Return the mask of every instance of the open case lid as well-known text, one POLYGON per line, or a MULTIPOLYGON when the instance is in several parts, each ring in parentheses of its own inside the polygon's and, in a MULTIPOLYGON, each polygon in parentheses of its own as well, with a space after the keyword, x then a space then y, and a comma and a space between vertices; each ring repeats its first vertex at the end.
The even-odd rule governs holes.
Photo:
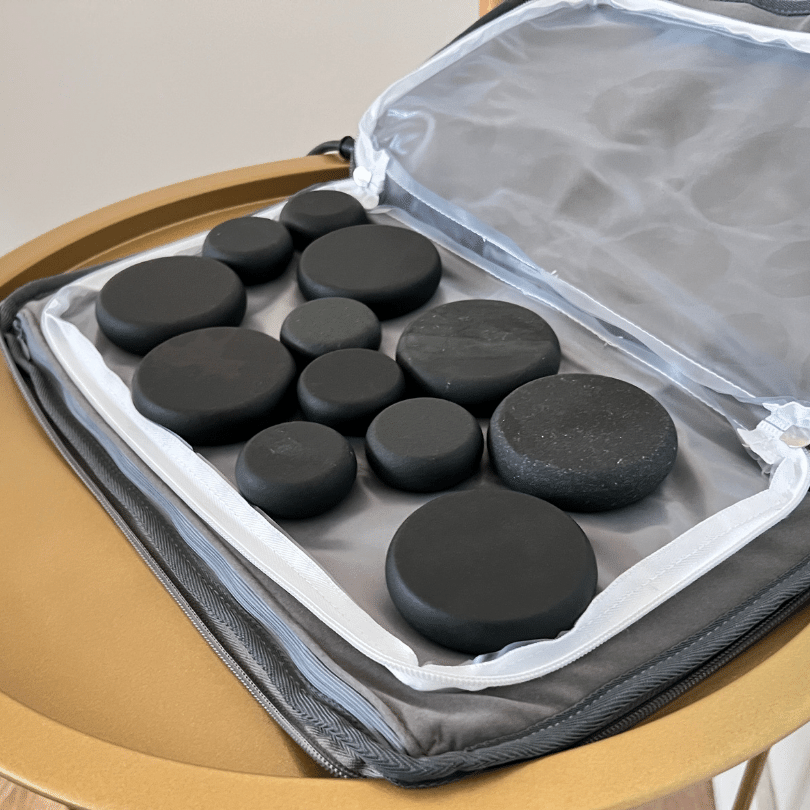
POLYGON ((807 257, 810 246, 810 178, 804 157, 810 144, 810 35, 767 28, 655 0, 592 2, 538 0, 525 3, 455 42, 383 94, 363 117, 355 154, 354 181, 385 203, 396 205, 498 267, 502 278, 587 320, 609 343, 619 342, 726 413, 736 424, 751 427, 766 412, 751 406, 768 402, 810 402, 810 326, 804 310, 810 291, 807 257))

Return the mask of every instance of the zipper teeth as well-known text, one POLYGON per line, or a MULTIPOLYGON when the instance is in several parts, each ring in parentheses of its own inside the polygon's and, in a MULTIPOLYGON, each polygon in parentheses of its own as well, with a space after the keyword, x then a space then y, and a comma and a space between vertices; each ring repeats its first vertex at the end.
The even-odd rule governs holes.
POLYGON ((650 716, 706 679, 763 638, 788 618, 810 602, 810 591, 793 598, 775 614, 767 619, 743 638, 692 674, 660 694, 641 707, 617 721, 610 726, 582 741, 581 745, 602 740, 627 730, 650 716))
POLYGON ((93 480, 75 460, 54 428, 41 412, 38 404, 23 384, 16 367, 11 362, 3 345, 6 362, 18 389, 40 425, 56 448, 74 472, 95 497, 99 504, 110 517, 151 571, 156 576, 178 606, 218 657, 272 718, 309 756, 333 775, 343 778, 355 778, 358 774, 328 758, 301 733, 258 688, 244 671, 231 657, 188 604, 174 584, 142 545, 138 537, 122 519, 93 480))

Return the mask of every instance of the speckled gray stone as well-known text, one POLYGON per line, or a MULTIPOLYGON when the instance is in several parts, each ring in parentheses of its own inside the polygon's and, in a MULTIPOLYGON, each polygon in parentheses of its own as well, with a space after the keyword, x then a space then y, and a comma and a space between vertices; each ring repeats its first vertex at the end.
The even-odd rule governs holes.
POLYGON ((673 468, 677 453, 677 434, 671 417, 658 401, 635 385, 613 378, 590 374, 564 374, 533 381, 522 386, 505 398, 492 415, 488 436, 491 463, 501 479, 513 489, 543 498, 564 509, 585 512, 608 510, 632 504, 654 491, 673 468))
POLYGON ((421 492, 433 492, 452 487, 469 478, 478 470, 484 447, 483 434, 477 421, 468 411, 454 403, 435 398, 415 398, 401 401, 390 406, 377 415, 369 427, 365 440, 366 456, 370 466, 380 479, 390 486, 406 491, 421 492))
POLYGON ((386 581, 391 598, 400 613, 416 630, 441 645, 472 654, 490 653, 516 641, 553 637, 570 628, 592 600, 596 588, 597 568, 591 544, 579 526, 566 514, 545 501, 520 493, 491 488, 441 495, 415 511, 403 522, 390 544, 386 561, 386 581))

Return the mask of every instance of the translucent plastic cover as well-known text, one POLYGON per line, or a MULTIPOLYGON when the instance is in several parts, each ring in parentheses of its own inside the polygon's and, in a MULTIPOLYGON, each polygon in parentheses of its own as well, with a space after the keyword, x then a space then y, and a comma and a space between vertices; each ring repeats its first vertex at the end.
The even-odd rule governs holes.
POLYGON ((810 144, 810 36, 777 31, 659 2, 635 6, 528 3, 480 32, 477 38, 435 58, 422 72, 391 88, 362 122, 367 142, 359 152, 375 170, 384 163, 388 178, 381 199, 442 214, 441 227, 480 237, 482 255, 497 249, 516 277, 543 279, 577 306, 632 335, 693 381, 744 402, 778 398, 810 401, 810 322, 805 311, 810 295, 810 172, 806 163, 810 144))

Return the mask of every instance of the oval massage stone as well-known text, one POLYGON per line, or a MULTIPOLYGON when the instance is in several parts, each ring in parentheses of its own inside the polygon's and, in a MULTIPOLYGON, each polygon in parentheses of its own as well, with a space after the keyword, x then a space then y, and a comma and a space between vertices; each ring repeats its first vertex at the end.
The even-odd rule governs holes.
POLYGON ((287 422, 264 429, 248 441, 238 456, 236 467, 236 479, 238 487, 243 496, 273 517, 298 519, 316 516, 328 510, 344 499, 352 487, 355 479, 357 466, 354 452, 346 439, 329 427, 311 422, 287 422))
POLYGON ((449 400, 463 406, 490 412, 504 396, 527 381, 557 373, 561 359, 559 342, 551 327, 537 314, 526 308, 503 301, 474 299, 453 302, 432 308, 415 319, 402 333, 397 348, 397 360, 410 377, 429 395, 449 400))
POLYGON ((299 404, 308 420, 327 425, 347 435, 363 435, 372 419, 382 410, 402 398, 405 392, 404 375, 395 361, 380 352, 358 348, 350 348, 331 352, 313 360, 300 375, 297 388, 299 404))
POLYGON ((246 308, 246 294, 243 284, 231 268, 213 259, 189 256, 172 256, 149 260, 132 265, 116 274, 102 287, 96 302, 96 317, 101 331, 116 345, 130 352, 143 355, 167 339, 192 330, 216 326, 237 326, 243 319, 246 308))
POLYGON ((517 389, 500 404, 492 416, 488 437, 491 462, 501 479, 513 489, 543 498, 566 510, 586 512, 601 511, 629 505, 648 495, 663 481, 674 465, 677 453, 677 433, 671 417, 659 402, 640 388, 618 379, 593 374, 565 374, 533 381, 517 389))
POLYGON ((214 227, 207 236, 202 247, 202 255, 225 263, 235 271, 245 284, 258 284, 277 278, 287 267, 293 255, 293 242, 288 230, 278 222, 263 217, 242 217, 226 221, 214 227))
POLYGON ((299 287, 307 298, 347 297, 368 305, 380 319, 392 318, 408 313, 427 302, 435 293, 441 277, 441 262, 438 252, 430 240, 416 232, 392 226, 368 224, 347 228, 327 234, 309 245, 301 254, 298 272, 299 287))
POLYGON ((379 320, 369 308, 360 302, 345 298, 326 298, 310 301, 294 309, 283 321, 280 332, 280 340, 303 365, 319 356, 343 348, 364 348, 374 350, 379 348, 381 340, 381 328, 379 320))
POLYGON ((597 569, 593 550, 583 531, 568 515, 545 501, 523 494, 497 489, 478 489, 439 496, 409 516, 394 535, 386 558, 386 582, 393 602, 407 622, 424 635, 442 646, 472 654, 496 651, 513 642, 554 637, 574 624, 593 598, 596 589, 597 569))
POLYGON ((478 470, 484 447, 483 435, 477 420, 464 408, 448 401, 434 398, 413 398, 391 405, 376 416, 369 427, 365 441, 366 455, 372 469, 383 482, 401 490, 417 492, 433 492, 452 487, 468 478, 478 470))
POLYGON ((288 351, 275 339, 261 332, 242 328, 221 327, 198 330, 175 337, 161 344, 144 357, 134 374, 132 386, 133 403, 141 414, 173 431, 192 444, 223 444, 245 439, 272 423, 277 410, 295 375, 295 364, 288 351))
POLYGON ((290 231, 296 247, 301 250, 311 242, 333 231, 352 226, 366 224, 368 220, 364 207, 357 199, 346 193, 328 189, 299 193, 288 200, 281 212, 279 220, 290 231))

